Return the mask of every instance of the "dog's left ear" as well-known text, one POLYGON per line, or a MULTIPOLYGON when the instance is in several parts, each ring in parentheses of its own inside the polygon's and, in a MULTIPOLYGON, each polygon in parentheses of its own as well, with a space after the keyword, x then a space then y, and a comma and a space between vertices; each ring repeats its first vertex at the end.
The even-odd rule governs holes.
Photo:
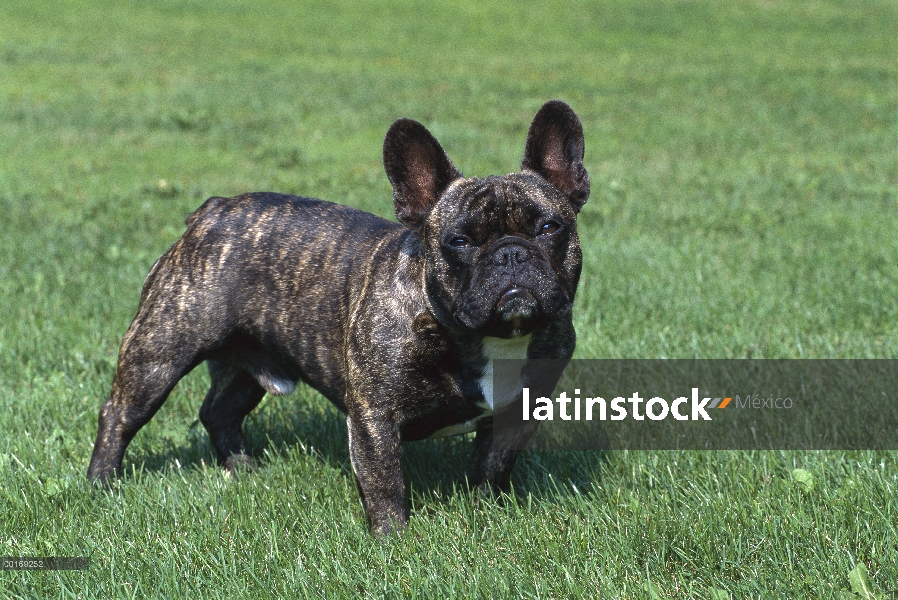
POLYGON ((423 125, 411 119, 398 119, 389 129, 384 140, 383 157, 386 173, 394 189, 394 210, 399 221, 415 231, 420 228, 429 211, 452 181, 462 177, 439 143, 423 125))
POLYGON ((578 212, 587 201, 590 191, 590 183, 588 175, 583 165, 584 147, 583 127, 578 117, 567 104, 559 100, 550 100, 538 111, 529 129, 522 164, 522 170, 531 171, 543 177, 568 197, 574 209, 578 212))

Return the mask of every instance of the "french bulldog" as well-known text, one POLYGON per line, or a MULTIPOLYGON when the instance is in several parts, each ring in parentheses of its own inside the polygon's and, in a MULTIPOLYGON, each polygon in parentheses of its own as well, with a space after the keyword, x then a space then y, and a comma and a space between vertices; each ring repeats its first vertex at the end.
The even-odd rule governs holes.
MULTIPOLYGON (((427 128, 412 119, 396 120, 385 135, 383 155, 398 224, 349 207, 311 198, 255 192, 230 198, 212 197, 186 219, 186 233, 156 261, 145 280, 137 313, 122 341, 111 392, 100 410, 98 432, 88 471, 90 480, 105 485, 121 474, 123 455, 130 441, 158 410, 179 379, 206 361, 212 383, 199 412, 219 462, 230 471, 253 466, 242 432, 242 421, 266 394, 290 394, 300 380, 314 387, 347 416, 349 455, 370 530, 379 535, 406 528, 409 519, 400 442, 475 432, 470 482, 488 494, 507 489, 512 466, 536 425, 514 429, 514 433, 494 434, 493 417, 520 401, 520 387, 530 379, 524 366, 516 393, 494 394, 492 378, 493 359, 570 359, 576 343, 571 311, 583 261, 575 218, 589 196, 589 177, 583 165, 583 125, 569 105, 555 99, 542 106, 529 127, 520 174, 465 179, 427 128)), ((561 372, 532 383, 548 396, 561 372)))

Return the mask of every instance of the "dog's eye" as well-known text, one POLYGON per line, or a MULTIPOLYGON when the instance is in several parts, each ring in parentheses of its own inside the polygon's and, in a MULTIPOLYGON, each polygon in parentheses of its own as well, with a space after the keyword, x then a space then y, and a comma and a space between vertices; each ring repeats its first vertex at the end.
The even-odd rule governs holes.
POLYGON ((560 224, 556 222, 552 221, 548 221, 540 227, 539 235, 545 235, 550 234, 556 232, 560 228, 560 224))
POLYGON ((453 238, 448 242, 450 246, 458 248, 459 247, 464 247, 469 245, 468 239, 464 237, 457 237, 453 238))

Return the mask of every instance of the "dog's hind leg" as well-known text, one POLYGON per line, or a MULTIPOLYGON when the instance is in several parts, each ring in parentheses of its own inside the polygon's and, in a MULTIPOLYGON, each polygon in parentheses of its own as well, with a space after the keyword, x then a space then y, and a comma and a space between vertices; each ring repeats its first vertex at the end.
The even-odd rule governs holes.
POLYGON ((139 324, 136 319, 123 343, 111 392, 100 410, 97 436, 88 471, 89 480, 106 485, 111 479, 120 476, 124 452, 130 442, 136 434, 154 415, 162 405, 177 382, 197 364, 198 350, 182 340, 134 339, 139 324))
POLYGON ((208 364, 211 381, 211 386, 200 410, 200 419, 208 432, 219 462, 229 470, 233 471, 240 467, 251 468, 255 467, 254 460, 248 455, 242 429, 243 420, 260 402, 265 392, 253 376, 239 366, 217 360, 209 360, 208 364))

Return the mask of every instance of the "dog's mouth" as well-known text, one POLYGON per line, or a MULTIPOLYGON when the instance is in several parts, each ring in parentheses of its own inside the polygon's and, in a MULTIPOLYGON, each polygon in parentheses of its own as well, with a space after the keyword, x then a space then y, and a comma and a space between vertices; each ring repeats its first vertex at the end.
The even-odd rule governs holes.
POLYGON ((513 287, 501 295, 496 304, 495 310, 500 319, 505 322, 518 322, 535 317, 539 309, 538 301, 530 291, 519 287, 513 287))
POLYGON ((483 310, 478 310, 470 305, 456 313, 456 318, 465 326, 491 336, 507 338, 529 334, 544 325, 548 318, 541 309, 540 303, 533 291, 514 285, 502 293, 492 306, 483 310))
POLYGON ((539 305, 533 294, 528 290, 518 287, 513 287, 503 293, 496 304, 496 312, 501 321, 511 326, 511 336, 516 337, 529 333, 530 323, 537 315, 539 311, 539 305))

